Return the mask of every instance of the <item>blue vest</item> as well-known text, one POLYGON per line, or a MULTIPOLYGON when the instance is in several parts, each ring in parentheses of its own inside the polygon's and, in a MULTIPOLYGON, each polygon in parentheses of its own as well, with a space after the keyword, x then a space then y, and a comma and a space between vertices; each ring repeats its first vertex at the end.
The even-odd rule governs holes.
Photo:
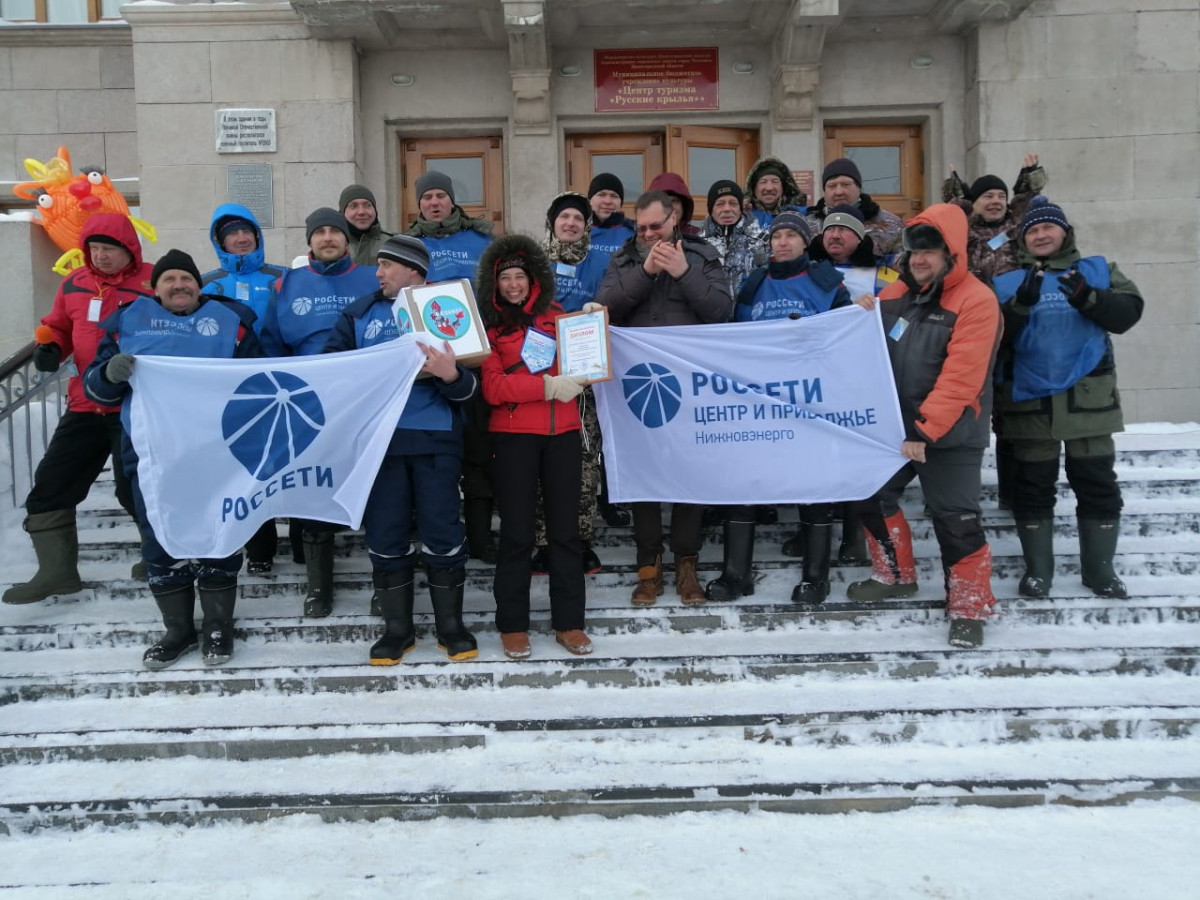
POLYGON ((556 283, 555 299, 567 313, 580 311, 585 303, 592 301, 609 263, 609 255, 596 252, 593 248, 580 264, 572 265, 552 262, 556 283))
POLYGON ((491 242, 491 238, 471 229, 464 229, 454 234, 443 238, 422 237, 430 258, 426 281, 432 283, 464 278, 474 283, 480 257, 485 249, 491 242))
POLYGON ((593 225, 590 230, 590 251, 609 258, 635 234, 633 227, 628 224, 628 220, 624 219, 621 224, 609 227, 598 225, 593 225))
MULTIPOLYGON (((166 310, 153 298, 141 296, 122 310, 119 321, 117 338, 121 352, 136 355, 224 359, 233 358, 237 348, 242 321, 240 315, 218 300, 208 300, 189 316, 177 316, 166 310)), ((130 403, 122 403, 121 416, 127 432, 130 428, 130 403)))
POLYGON ((202 285, 205 292, 222 296, 241 302, 253 310, 257 317, 254 323, 255 334, 261 334, 274 284, 287 270, 281 266, 263 265, 259 270, 245 274, 232 274, 223 269, 214 270, 204 275, 202 285))
POLYGON ((752 303, 735 303, 735 321, 742 322, 784 318, 794 314, 807 316, 829 311, 837 296, 839 284, 830 289, 820 288, 807 271, 787 279, 764 278, 754 293, 752 303))
POLYGON ((375 267, 358 266, 347 256, 327 266, 312 259, 306 268, 287 270, 274 302, 274 337, 298 356, 318 354, 322 352, 330 331, 342 310, 356 299, 374 292, 379 287, 375 267))
MULTIPOLYGON (((1058 286, 1061 273, 1045 272, 1039 302, 1031 308, 1029 322, 1017 338, 1014 349, 1012 400, 1022 401, 1048 397, 1066 390, 1094 370, 1111 349, 1107 331, 1071 306, 1058 286)), ((1106 258, 1096 256, 1080 259, 1075 265, 1092 288, 1107 289, 1111 283, 1106 258)), ((1027 274, 1027 269, 1016 269, 996 277, 993 285, 1000 303, 1009 303, 1027 274)))
MULTIPOLYGON (((451 431, 453 426, 453 411, 429 378, 415 380, 397 427, 403 429, 435 431, 451 431)), ((390 300, 374 302, 363 316, 354 320, 356 347, 363 348, 392 341, 414 330, 406 309, 402 311, 403 326, 398 325, 390 300)))

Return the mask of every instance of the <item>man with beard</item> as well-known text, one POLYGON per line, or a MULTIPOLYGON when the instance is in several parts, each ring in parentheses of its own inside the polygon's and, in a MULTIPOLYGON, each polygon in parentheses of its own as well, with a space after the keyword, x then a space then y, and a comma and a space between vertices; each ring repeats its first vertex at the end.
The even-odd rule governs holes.
POLYGON ((823 197, 817 204, 808 208, 808 219, 814 234, 822 230, 825 216, 835 207, 841 205, 855 205, 862 214, 866 229, 872 236, 875 253, 879 255, 892 255, 900 249, 900 237, 904 224, 900 217, 882 208, 871 199, 870 195, 862 191, 862 176, 856 164, 848 158, 838 158, 828 163, 822 174, 823 197))
MULTIPOLYGON (((330 208, 319 208, 306 218, 306 235, 310 251, 308 266, 288 270, 277 283, 262 331, 263 348, 268 356, 316 355, 323 351, 330 332, 344 309, 357 299, 373 292, 377 285, 375 266, 358 266, 349 254, 350 227, 342 213, 330 208)), ((339 527, 306 519, 302 524, 302 540, 308 583, 303 610, 307 617, 324 617, 330 615, 333 605, 333 533, 339 527)))
POLYGON ((769 227, 774 217, 783 211, 792 210, 804 213, 808 198, 801 192, 788 166, 782 161, 773 157, 765 157, 754 164, 747 177, 745 193, 750 199, 750 212, 764 229, 769 227))
POLYGON ((979 647, 983 642, 983 622, 992 615, 995 600, 990 586, 991 552, 982 525, 979 504, 982 458, 989 441, 988 423, 992 398, 992 372, 1001 330, 1000 312, 993 293, 965 268, 967 218, 959 207, 940 203, 917 215, 902 232, 905 253, 900 262, 901 279, 884 289, 878 299, 906 435, 900 450, 908 461, 859 512, 867 532, 872 564, 872 578, 850 584, 846 595, 854 602, 872 602, 913 596, 918 590, 911 530, 899 503, 906 486, 918 477, 941 553, 950 626, 949 643, 956 647, 979 647))
POLYGON ((138 468, 138 457, 130 438, 130 381, 138 355, 207 358, 211 359, 256 358, 263 354, 253 328, 254 312, 239 302, 201 293, 201 276, 191 256, 173 248, 154 265, 151 280, 154 297, 141 296, 120 308, 101 324, 106 336, 84 376, 85 391, 94 401, 110 406, 121 405, 122 463, 131 484, 150 590, 162 615, 166 633, 143 654, 144 667, 157 670, 171 665, 200 644, 204 665, 222 665, 233 656, 233 618, 242 553, 219 559, 178 560, 164 550, 148 520, 138 468), (195 629, 194 612, 197 590, 203 617, 200 633, 195 629))

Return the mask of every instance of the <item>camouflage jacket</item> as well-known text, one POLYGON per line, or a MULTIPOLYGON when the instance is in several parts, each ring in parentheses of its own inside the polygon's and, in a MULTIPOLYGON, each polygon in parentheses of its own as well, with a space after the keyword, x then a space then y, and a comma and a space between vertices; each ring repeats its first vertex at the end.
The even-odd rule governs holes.
POLYGON ((942 192, 944 201, 957 204, 967 213, 969 221, 967 269, 987 284, 991 284, 994 278, 1018 267, 1019 240, 1016 229, 1032 197, 1041 192, 1047 181, 1045 170, 1039 166, 1031 169, 1022 169, 1016 181, 1005 218, 992 224, 973 213, 972 204, 965 196, 966 184, 955 174, 944 182, 942 192))

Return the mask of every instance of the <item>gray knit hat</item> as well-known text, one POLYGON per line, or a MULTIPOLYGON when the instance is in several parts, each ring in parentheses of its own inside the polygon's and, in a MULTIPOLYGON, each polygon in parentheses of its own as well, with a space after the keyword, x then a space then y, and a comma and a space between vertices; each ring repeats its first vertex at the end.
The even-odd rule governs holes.
POLYGON ((439 189, 445 192, 453 203, 457 202, 454 195, 452 179, 444 173, 434 170, 430 170, 416 179, 415 189, 418 200, 427 192, 435 189, 439 189))
POLYGON ((396 234, 389 237, 380 247, 377 252, 377 257, 386 258, 406 266, 419 272, 422 277, 426 277, 429 267, 429 254, 424 242, 419 238, 403 234, 396 234))
POLYGON ((359 199, 364 199, 371 203, 372 207, 378 208, 375 196, 369 188, 359 184, 351 184, 340 193, 338 209, 344 213, 347 206, 353 201, 359 199))

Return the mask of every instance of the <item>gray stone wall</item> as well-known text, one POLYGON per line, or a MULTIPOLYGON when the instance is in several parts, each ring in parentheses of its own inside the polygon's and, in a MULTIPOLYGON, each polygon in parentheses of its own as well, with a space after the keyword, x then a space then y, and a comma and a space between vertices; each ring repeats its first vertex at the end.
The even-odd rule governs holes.
POLYGON ((994 172, 1011 180, 1025 152, 1039 152, 1050 177, 1045 193, 1061 204, 1076 229, 1081 252, 1115 260, 1147 299, 1144 319, 1127 334, 1114 338, 1124 407, 1129 421, 1200 421, 1200 293, 1196 289, 1200 243, 1200 2, 1181 0, 1133 4, 1095 0, 1041 0, 1014 22, 980 28, 970 49, 974 64, 968 91, 968 172, 994 172))

